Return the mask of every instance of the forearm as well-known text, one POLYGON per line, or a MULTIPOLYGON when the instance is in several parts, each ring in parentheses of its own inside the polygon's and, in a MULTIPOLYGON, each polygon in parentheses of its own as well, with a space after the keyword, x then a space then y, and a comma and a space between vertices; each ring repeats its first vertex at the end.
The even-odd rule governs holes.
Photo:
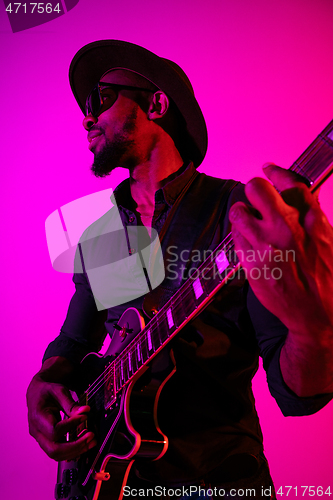
POLYGON ((34 394, 40 390, 41 385, 46 384, 59 384, 70 387, 74 372, 74 367, 72 363, 64 357, 55 356, 44 361, 40 370, 35 374, 30 383, 27 390, 27 401, 29 410, 34 410, 34 394))
POLYGON ((309 397, 333 392, 333 332, 331 328, 327 328, 320 331, 316 339, 313 335, 307 334, 298 334, 289 331, 280 355, 280 365, 282 376, 286 384, 294 393, 300 397, 309 397))
POLYGON ((69 382, 73 376, 74 370, 74 366, 71 361, 61 356, 54 356, 49 358, 44 361, 41 368, 35 376, 46 382, 59 383, 65 384, 69 382))

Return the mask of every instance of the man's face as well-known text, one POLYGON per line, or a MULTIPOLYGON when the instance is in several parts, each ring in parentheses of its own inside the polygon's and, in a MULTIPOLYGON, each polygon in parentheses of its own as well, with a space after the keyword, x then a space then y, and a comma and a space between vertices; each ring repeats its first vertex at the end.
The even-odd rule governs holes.
MULTIPOLYGON (((105 106, 102 107, 101 112, 97 118, 92 117, 90 114, 85 117, 83 124, 88 132, 89 148, 94 154, 94 161, 92 166, 92 170, 95 176, 103 177, 111 173, 111 171, 117 167, 125 167, 130 168, 134 166, 138 163, 140 154, 140 136, 147 120, 147 116, 137 103, 133 99, 137 95, 135 89, 131 90, 120 89, 116 100, 112 106, 108 107, 108 88, 103 91, 105 99, 105 106)), ((114 70, 102 76, 101 81, 111 83, 141 87, 149 87, 149 83, 142 77, 126 70, 114 70)))

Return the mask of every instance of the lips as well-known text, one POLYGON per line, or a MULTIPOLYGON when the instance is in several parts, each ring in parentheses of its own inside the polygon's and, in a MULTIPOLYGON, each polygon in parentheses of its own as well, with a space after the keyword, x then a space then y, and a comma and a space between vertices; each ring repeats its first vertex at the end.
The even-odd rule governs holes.
POLYGON ((98 131, 91 131, 93 132, 89 132, 87 138, 88 138, 89 146, 88 145, 89 150, 92 150, 97 143, 99 139, 102 135, 102 133, 98 131))
POLYGON ((98 131, 93 131, 95 132, 89 132, 87 138, 88 138, 88 142, 90 143, 94 142, 92 141, 103 134, 102 133, 98 131))

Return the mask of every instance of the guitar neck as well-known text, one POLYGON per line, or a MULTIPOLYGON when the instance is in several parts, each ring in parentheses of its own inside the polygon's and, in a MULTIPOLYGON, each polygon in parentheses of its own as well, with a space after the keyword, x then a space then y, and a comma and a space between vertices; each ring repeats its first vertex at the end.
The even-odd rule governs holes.
POLYGON ((303 153, 293 164, 290 169, 301 175, 308 181, 311 191, 314 192, 322 185, 331 174, 333 169, 333 119, 303 153))
MULTIPOLYGON (((235 251, 231 232, 219 245, 197 269, 192 269, 192 275, 150 321, 145 327, 114 361, 110 363, 102 375, 104 382, 104 400, 106 409, 111 406, 116 399, 117 394, 136 374, 141 368, 152 360, 160 350, 164 348, 169 341, 204 309, 217 293, 235 274, 240 267, 235 251)), ((333 168, 333 119, 322 133, 315 139, 301 156, 295 161, 290 170, 294 171, 305 178, 313 192, 331 175, 333 168)), ((87 391, 87 399, 90 392, 95 393, 94 383, 87 391)))

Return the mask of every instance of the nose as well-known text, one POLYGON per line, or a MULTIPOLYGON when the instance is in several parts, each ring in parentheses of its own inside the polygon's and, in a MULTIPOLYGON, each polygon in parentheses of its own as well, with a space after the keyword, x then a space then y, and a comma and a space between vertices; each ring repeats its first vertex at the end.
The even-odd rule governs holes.
POLYGON ((83 125, 86 130, 89 131, 92 126, 97 123, 98 119, 92 116, 90 112, 88 115, 84 117, 83 121, 83 125))

